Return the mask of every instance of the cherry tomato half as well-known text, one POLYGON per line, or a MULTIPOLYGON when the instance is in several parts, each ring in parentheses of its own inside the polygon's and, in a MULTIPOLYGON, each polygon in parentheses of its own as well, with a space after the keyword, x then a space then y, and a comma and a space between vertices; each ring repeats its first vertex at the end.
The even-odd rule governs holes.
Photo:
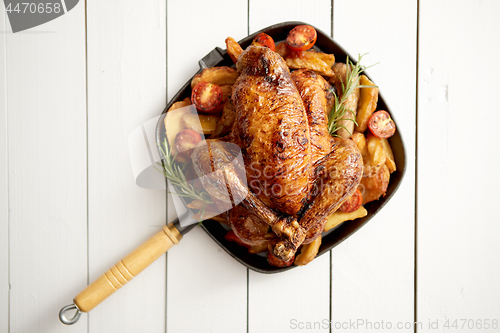
POLYGON ((263 46, 267 47, 273 51, 275 51, 275 44, 273 39, 272 38, 272 37, 265 33, 259 33, 254 39, 252 43, 252 44, 256 45, 263 46))
POLYGON ((178 132, 174 140, 175 147, 177 152, 176 159, 178 161, 184 163, 191 161, 191 155, 195 146, 198 142, 202 140, 201 135, 197 132, 191 129, 185 129, 178 132))
POLYGON ((351 196, 347 198, 339 208, 339 211, 347 213, 353 212, 357 210, 361 206, 362 202, 362 194, 359 189, 356 189, 356 190, 351 196))
POLYGON ((395 134, 396 126, 394 122, 391 118, 389 112, 381 110, 383 111, 375 111, 369 119, 368 123, 368 127, 372 133, 374 135, 379 138, 388 138, 395 134))
POLYGON ((313 47, 316 41, 317 37, 317 33, 315 29, 311 26, 307 25, 298 25, 291 30, 286 38, 286 42, 291 49, 296 51, 303 50, 307 50, 313 47))
POLYGON ((191 100, 192 102, 200 113, 208 114, 221 112, 221 110, 217 109, 222 103, 222 92, 221 88, 217 85, 212 83, 201 81, 193 88, 191 96, 191 100))

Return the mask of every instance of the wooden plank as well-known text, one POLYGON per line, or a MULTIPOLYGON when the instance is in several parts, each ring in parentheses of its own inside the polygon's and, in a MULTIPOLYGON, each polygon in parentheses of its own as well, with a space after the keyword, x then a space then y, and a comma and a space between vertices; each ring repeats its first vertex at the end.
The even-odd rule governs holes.
POLYGON ((330 255, 327 253, 305 266, 295 268, 290 271, 268 275, 250 271, 249 276, 249 332, 286 332, 304 329, 315 329, 311 331, 328 328, 330 295, 330 255))
POLYGON ((271 25, 288 21, 300 21, 314 25, 325 33, 329 34, 331 30, 331 1, 327 0, 316 0, 312 5, 311 1, 304 0, 276 1, 252 0, 250 3, 250 20, 249 24, 251 33, 271 25), (263 12, 273 14, 271 15, 262 15, 263 12))
MULTIPOLYGON (((7 121, 7 80, 6 73, 7 69, 6 62, 6 33, 1 33, 0 36, 0 210, 1 214, 0 219, 0 267, 2 267, 0 274, 0 332, 7 332, 9 324, 9 234, 8 189, 8 176, 7 121)), ((0 30, 7 31, 7 17, 2 5, 0 8, 0 30)))
POLYGON ((84 5, 80 4, 67 14, 57 19, 24 32, 13 34, 8 32, 0 38, 6 38, 5 48, 8 86, 6 99, 9 184, 10 238, 10 323, 9 332, 87 332, 87 323, 83 321, 73 327, 67 327, 59 322, 57 315, 61 307, 71 302, 80 287, 86 283, 87 265, 86 143, 85 34, 85 16, 84 5))
POLYGON ((497 100, 497 78, 500 73, 500 67, 497 60, 500 56, 500 46, 490 35, 500 30, 498 15, 500 5, 499 1, 468 1, 456 7, 456 1, 420 1, 418 132, 418 275, 417 279, 418 303, 417 316, 425 325, 421 332, 452 329, 457 332, 498 331, 500 288, 498 284, 500 277, 500 244, 499 240, 500 228, 495 210, 489 208, 497 206, 495 190, 500 184, 500 179, 496 174, 500 159, 494 148, 500 137, 497 126, 500 116, 497 100), (445 16, 453 24, 443 24, 440 18, 445 16), (485 326, 489 318, 489 329, 485 326), (448 329, 444 326, 449 319, 448 329), (491 325, 494 319, 497 327, 491 325))
MULTIPOLYGON (((167 290, 167 332, 206 332, 210 331, 225 332, 244 332, 246 328, 246 315, 247 271, 245 267, 233 259, 199 228, 194 228, 181 242, 168 253, 167 290)), ((225 48, 225 40, 229 35, 238 40, 247 35, 247 1, 227 2, 218 0, 209 2, 189 1, 169 1, 167 5, 167 49, 168 97, 172 97, 199 68, 198 61, 217 46, 225 48)))
POLYGON ((199 70, 198 61, 211 51, 217 46, 225 49, 225 40, 229 35, 238 41, 247 35, 247 1, 235 1, 230 4, 222 0, 216 0, 204 3, 192 0, 180 2, 169 2, 167 6, 167 52, 168 98, 170 99, 182 86, 188 80, 199 70), (194 22, 192 25, 186 22, 194 22))
MULTIPOLYGON (((265 275, 251 271, 249 273, 249 332, 280 332, 295 331, 302 328, 307 328, 307 322, 319 322, 321 326, 310 326, 322 329, 329 319, 330 287, 330 254, 326 254, 304 267, 298 267, 288 272, 271 275, 265 275)), ((253 32, 273 24, 285 21, 301 21, 312 24, 327 33, 331 31, 331 1, 315 1, 312 7, 311 2, 301 1, 260 1, 251 0, 250 5, 250 31, 253 32), (262 10, 273 15, 261 15, 262 10)))
POLYGON ((343 327, 342 332, 372 332, 374 328, 369 325, 389 321, 394 329, 399 322, 404 324, 398 331, 413 332, 414 304, 414 198, 415 113, 416 61, 416 24, 417 14, 416 1, 380 1, 375 4, 370 0, 334 1, 334 39, 340 44, 353 56, 370 52, 362 60, 363 65, 379 64, 368 70, 369 75, 379 87, 397 122, 406 146, 407 169, 405 177, 399 190, 379 214, 353 236, 332 251, 332 329, 338 329, 340 324, 360 321, 358 326, 343 327))
MULTIPOLYGON (((130 132, 144 122, 161 113, 166 102, 165 35, 165 2, 158 0, 139 3, 128 0, 119 4, 107 2, 88 2, 87 16, 88 38, 88 79, 89 231, 89 275, 91 282, 140 244, 161 229, 165 222, 165 191, 147 190, 137 187, 132 173, 127 144, 130 132)), ((121 290, 105 301, 90 314, 90 332, 160 332, 165 330, 165 256, 163 256, 121 290)))

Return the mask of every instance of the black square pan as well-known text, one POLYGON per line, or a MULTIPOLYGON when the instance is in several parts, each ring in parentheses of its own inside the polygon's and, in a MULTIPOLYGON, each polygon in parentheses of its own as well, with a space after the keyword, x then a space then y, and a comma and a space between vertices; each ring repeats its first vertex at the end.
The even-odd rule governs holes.
MULTIPOLYGON (((397 166, 397 170, 391 174, 390 182, 385 196, 376 201, 364 205, 368 212, 366 217, 344 223, 324 234, 318 256, 322 255, 330 250, 352 235, 374 217, 392 197, 400 185, 406 169, 405 147, 400 133, 398 129, 395 134, 389 140, 397 166)), ((224 239, 227 229, 217 222, 210 220, 202 222, 201 226, 208 234, 216 242, 235 259, 252 270, 262 273, 279 273, 294 268, 294 265, 284 268, 269 266, 266 257, 256 254, 250 254, 242 247, 233 242, 224 239)), ((347 55, 353 63, 356 58, 349 54, 325 33, 315 27, 318 35, 315 48, 326 53, 334 54, 337 61, 345 63, 347 55)), ((297 25, 308 23, 291 21, 270 26, 254 33, 239 41, 243 49, 247 47, 258 33, 263 32, 267 33, 276 41, 285 40, 289 31, 297 25)), ((230 66, 234 65, 224 49, 217 47, 199 61, 200 67, 198 73, 207 67, 222 66, 230 66)), ((173 103, 190 96, 190 79, 177 93, 170 101, 161 114, 164 115, 173 103)), ((159 147, 163 141, 165 134, 163 118, 161 116, 157 125, 156 138, 159 147)), ((383 97, 379 94, 377 110, 387 110, 396 123, 397 113, 390 110, 383 97)))

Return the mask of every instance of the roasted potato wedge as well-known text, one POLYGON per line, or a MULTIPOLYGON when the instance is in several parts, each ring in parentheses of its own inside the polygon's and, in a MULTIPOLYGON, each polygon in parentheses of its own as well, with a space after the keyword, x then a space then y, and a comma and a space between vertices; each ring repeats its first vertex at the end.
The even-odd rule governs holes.
POLYGON ((239 44, 232 37, 228 37, 225 41, 228 54, 233 61, 235 64, 243 51, 243 50, 239 44))
POLYGON ((192 104, 190 98, 188 97, 187 96, 184 100, 176 102, 169 108, 167 112, 173 111, 173 110, 187 106, 191 104, 192 104))
POLYGON ((275 48, 275 52, 279 54, 284 60, 289 52, 289 49, 286 43, 287 42, 281 42, 277 44, 276 44, 275 48))
POLYGON ((322 52, 316 52, 311 50, 311 52, 315 52, 316 53, 315 56, 316 56, 327 64, 327 66, 331 68, 334 66, 335 62, 335 56, 332 54, 330 54, 322 52))
POLYGON ((383 147, 380 139, 370 134, 367 137, 366 145, 367 147, 367 159, 365 163, 365 175, 372 175, 378 173, 379 168, 386 163, 387 157, 386 153, 383 147))
POLYGON ((313 260, 316 256, 319 250, 321 244, 322 238, 320 234, 315 240, 308 244, 302 246, 302 248, 300 254, 296 256, 295 261, 294 259, 294 264, 298 266, 302 266, 307 264, 313 260))
POLYGON ((175 138, 178 133, 184 129, 185 129, 185 125, 183 121, 183 117, 188 114, 196 112, 194 106, 189 107, 191 104, 189 97, 184 100, 174 103, 168 111, 164 119, 164 123, 166 131, 166 135, 170 148, 173 157, 177 152, 175 145, 175 138))
POLYGON ((212 133, 212 138, 221 137, 229 133, 234 123, 236 115, 233 105, 229 98, 224 105, 224 106, 221 118, 217 124, 216 128, 213 134, 212 133))
POLYGON ((363 157, 364 164, 365 162, 366 164, 366 159, 368 154, 367 152, 366 143, 366 139, 363 133, 357 132, 356 132, 352 135, 351 139, 355 142, 359 149, 363 157))
POLYGON ((357 124, 356 131, 360 132, 364 132, 367 128, 368 124, 368 120, 375 110, 377 106, 379 89, 377 88, 373 82, 368 79, 365 75, 361 75, 359 83, 361 85, 369 86, 373 86, 373 88, 365 87, 360 88, 360 95, 357 114, 356 119, 357 124))
POLYGON ((337 211, 330 216, 329 217, 324 229, 324 231, 327 231, 346 221, 351 220, 352 220, 363 217, 367 215, 367 211, 363 206, 359 207, 356 211, 348 213, 337 211))
POLYGON ((220 87, 222 91, 222 102, 225 103, 230 99, 232 89, 232 85, 228 84, 229 85, 224 85, 220 86, 220 87))
POLYGON ((202 72, 198 74, 192 79, 191 84, 192 89, 198 83, 202 81, 211 83, 216 84, 220 86, 231 85, 235 82, 239 74, 234 68, 229 67, 225 66, 220 66, 222 67, 217 67, 205 68, 202 72))
POLYGON ((384 164, 379 168, 375 174, 368 175, 363 177, 358 188, 362 192, 363 198, 363 204, 365 204, 372 201, 377 200, 386 193, 390 177, 390 173, 388 167, 384 164))
POLYGON ((323 53, 310 50, 305 51, 299 51, 289 52, 286 56, 286 63, 290 69, 299 69, 303 68, 310 69, 316 71, 325 76, 331 77, 335 75, 331 67, 335 63, 335 59, 334 55, 328 54, 323 53))
POLYGON ((185 128, 192 129, 207 136, 211 135, 215 130, 218 123, 221 117, 214 115, 192 114, 185 114, 182 118, 183 123, 185 128))
POLYGON ((387 139, 380 139, 380 141, 383 147, 387 157, 386 164, 390 172, 391 173, 395 171, 396 171, 396 166, 394 156, 390 145, 387 139))

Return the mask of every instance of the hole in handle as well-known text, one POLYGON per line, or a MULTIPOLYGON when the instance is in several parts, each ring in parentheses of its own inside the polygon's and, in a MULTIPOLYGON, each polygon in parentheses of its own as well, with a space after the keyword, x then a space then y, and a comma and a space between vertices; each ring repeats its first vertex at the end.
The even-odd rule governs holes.
POLYGON ((76 323, 79 319, 81 315, 81 312, 77 306, 73 303, 64 307, 60 310, 59 317, 60 321, 64 324, 69 325, 76 323), (74 311, 72 310, 77 310, 71 319, 66 318, 66 314, 67 312, 74 311))

